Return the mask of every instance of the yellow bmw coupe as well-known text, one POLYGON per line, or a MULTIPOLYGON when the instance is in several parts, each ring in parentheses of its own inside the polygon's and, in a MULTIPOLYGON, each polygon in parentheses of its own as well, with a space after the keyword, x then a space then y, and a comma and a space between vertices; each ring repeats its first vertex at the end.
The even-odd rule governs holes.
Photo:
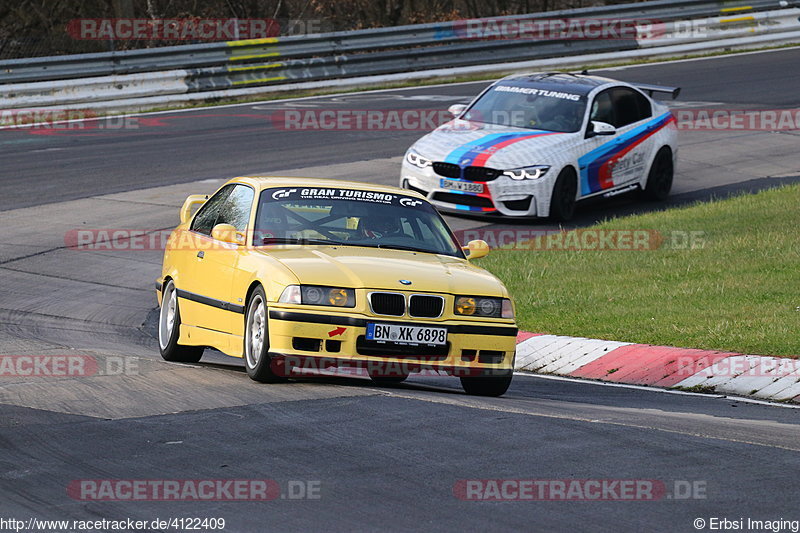
POLYGON ((489 252, 484 241, 472 241, 462 248, 438 212, 419 194, 393 187, 322 179, 264 177, 241 177, 230 180, 213 195, 190 195, 181 209, 181 223, 172 233, 165 249, 162 274, 155 284, 160 308, 158 334, 161 356, 168 361, 199 362, 205 347, 213 347, 233 357, 243 357, 248 375, 255 380, 265 382, 281 381, 301 369, 364 368, 378 384, 400 383, 412 372, 433 371, 458 376, 468 394, 499 396, 507 391, 512 378, 517 332, 513 305, 506 288, 496 277, 471 262, 489 252))

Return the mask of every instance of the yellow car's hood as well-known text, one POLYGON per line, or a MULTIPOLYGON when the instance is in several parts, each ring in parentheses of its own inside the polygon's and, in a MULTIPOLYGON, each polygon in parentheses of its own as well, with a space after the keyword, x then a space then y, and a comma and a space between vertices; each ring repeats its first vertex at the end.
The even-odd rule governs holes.
POLYGON ((501 282, 491 274, 463 259, 448 256, 397 250, 342 246, 338 247, 319 246, 259 248, 258 253, 266 254, 282 263, 295 274, 301 284, 307 284, 358 288, 383 289, 508 297, 507 291, 501 282), (412 285, 403 285, 400 280, 410 280, 412 285))

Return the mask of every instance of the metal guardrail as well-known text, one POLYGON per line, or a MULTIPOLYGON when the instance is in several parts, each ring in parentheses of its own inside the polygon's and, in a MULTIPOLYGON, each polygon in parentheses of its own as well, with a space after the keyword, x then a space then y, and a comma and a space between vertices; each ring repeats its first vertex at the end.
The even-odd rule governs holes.
MULTIPOLYGON (((458 21, 310 35, 166 47, 128 51, 9 60, 0 62, 0 101, 30 93, 40 97, 57 88, 59 81, 93 78, 96 86, 99 77, 133 75, 140 80, 155 72, 174 71, 184 84, 178 92, 199 92, 273 85, 297 81, 308 81, 376 75, 560 57, 639 49, 653 44, 630 38, 607 40, 540 40, 520 39, 470 40, 463 37, 464 21, 458 21)), ((669 31, 679 21, 707 18, 734 29, 744 24, 743 32, 785 30, 785 25, 770 23, 767 13, 798 9, 799 0, 654 0, 645 2, 493 18, 492 21, 515 23, 545 19, 612 18, 656 22, 669 31)))

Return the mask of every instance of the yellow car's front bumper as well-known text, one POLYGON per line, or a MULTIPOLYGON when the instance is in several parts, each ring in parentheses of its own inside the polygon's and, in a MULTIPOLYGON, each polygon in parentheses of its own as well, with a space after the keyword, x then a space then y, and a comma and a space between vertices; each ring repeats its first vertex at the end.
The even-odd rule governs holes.
POLYGON ((269 331, 270 353, 285 356, 310 366, 355 366, 379 369, 383 366, 387 368, 401 368, 415 372, 427 369, 443 370, 453 373, 466 371, 466 375, 513 371, 517 329, 513 322, 450 320, 425 321, 388 317, 373 317, 355 314, 307 312, 296 309, 271 307, 269 313, 269 331), (418 326, 447 327, 447 345, 438 346, 382 343, 366 340, 366 329, 369 322, 418 326))

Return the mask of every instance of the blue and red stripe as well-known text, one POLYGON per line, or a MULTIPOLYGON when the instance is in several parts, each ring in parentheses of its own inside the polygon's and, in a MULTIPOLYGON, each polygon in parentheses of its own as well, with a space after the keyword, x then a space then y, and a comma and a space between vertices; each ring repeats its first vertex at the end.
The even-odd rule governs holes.
POLYGON ((614 164, 636 147, 675 120, 675 116, 668 112, 613 139, 579 158, 581 192, 582 196, 610 188, 614 186, 612 172, 614 164))
MULTIPOLYGON (((500 150, 515 143, 525 140, 558 133, 535 130, 531 132, 519 133, 500 133, 490 134, 465 144, 454 150, 445 158, 445 162, 456 164, 462 169, 468 166, 484 166, 489 159, 500 150)), ((478 182, 484 185, 484 193, 472 193, 464 191, 449 191, 449 192, 487 198, 494 204, 488 187, 485 182, 478 182)), ((458 210, 486 212, 496 211, 496 208, 480 207, 457 204, 453 204, 458 210)), ((467 181, 460 178, 458 181, 467 181)))
POLYGON ((499 150, 514 143, 533 138, 554 134, 556 132, 548 132, 535 130, 531 132, 521 133, 500 133, 490 134, 465 144, 454 150, 445 158, 445 162, 456 164, 463 168, 467 166, 483 166, 487 160, 499 150))

